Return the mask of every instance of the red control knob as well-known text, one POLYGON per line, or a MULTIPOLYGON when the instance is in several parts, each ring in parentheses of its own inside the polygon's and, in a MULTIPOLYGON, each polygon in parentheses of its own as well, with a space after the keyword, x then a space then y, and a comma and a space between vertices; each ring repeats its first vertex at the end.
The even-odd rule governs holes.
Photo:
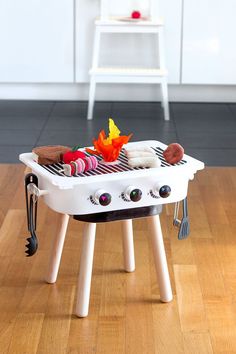
POLYGON ((101 189, 97 191, 96 192, 94 196, 94 200, 96 204, 101 204, 99 205, 105 206, 109 205, 111 202, 112 197, 111 196, 109 193, 104 190, 101 190, 101 189))

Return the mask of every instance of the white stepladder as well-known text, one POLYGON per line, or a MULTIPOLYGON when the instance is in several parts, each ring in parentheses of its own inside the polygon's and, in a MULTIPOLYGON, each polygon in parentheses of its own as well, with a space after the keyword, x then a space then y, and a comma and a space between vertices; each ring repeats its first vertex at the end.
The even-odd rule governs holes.
MULTIPOLYGON (((79 317, 84 317, 88 316, 93 262, 96 230, 96 223, 89 222, 85 222, 84 225, 82 247, 81 253, 77 295, 75 314, 79 317)), ((149 216, 148 221, 150 229, 150 233, 158 282, 160 290, 160 298, 162 302, 170 302, 173 298, 167 263, 159 215, 149 216)), ((49 283, 55 283, 57 278, 63 247, 66 232, 69 219, 68 215, 61 214, 59 218, 57 229, 52 245, 46 281, 49 283)), ((124 267, 126 272, 134 272, 135 266, 132 220, 128 219, 129 220, 122 220, 123 247, 124 259, 124 267)))
POLYGON ((96 83, 123 83, 132 84, 160 84, 162 94, 161 101, 164 112, 164 119, 169 120, 168 88, 167 73, 165 61, 165 52, 163 32, 163 21, 158 16, 158 0, 149 0, 149 15, 147 19, 137 21, 123 21, 116 17, 109 17, 109 2, 112 0, 100 0, 101 4, 100 11, 101 15, 99 19, 95 21, 95 32, 92 63, 92 67, 89 73, 90 75, 89 99, 88 106, 87 119, 90 120, 93 118, 93 112, 95 99, 96 87, 96 83), (134 33, 153 34, 157 35, 158 39, 156 42, 158 51, 157 63, 160 62, 157 68, 132 68, 100 67, 99 62, 101 35, 105 33, 134 33))

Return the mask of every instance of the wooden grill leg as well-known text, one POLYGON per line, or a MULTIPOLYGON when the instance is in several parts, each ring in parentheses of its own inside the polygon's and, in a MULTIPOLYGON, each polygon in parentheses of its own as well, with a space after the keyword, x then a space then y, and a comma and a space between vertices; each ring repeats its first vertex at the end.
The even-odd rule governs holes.
POLYGON ((132 220, 123 220, 122 223, 122 233, 123 247, 124 263, 124 267, 127 272, 133 272, 135 269, 135 261, 134 252, 133 233, 132 220))
POLYGON ((88 315, 90 295, 91 282, 93 261, 94 250, 96 229, 96 223, 85 223, 84 227, 83 236, 82 249, 81 254, 79 275, 78 282, 77 298, 75 314, 79 317, 85 317, 88 315))
POLYGON ((162 302, 170 302, 173 298, 170 280, 165 251, 162 232, 160 223, 159 214, 148 218, 151 234, 152 245, 157 276, 157 278, 160 290, 160 297, 162 302))
POLYGON ((52 243, 49 262, 48 269, 46 277, 46 282, 51 283, 55 283, 57 279, 58 272, 60 264, 61 257, 64 243, 66 233, 69 220, 69 215, 65 214, 60 214, 59 218, 58 219, 56 233, 54 239, 52 243))

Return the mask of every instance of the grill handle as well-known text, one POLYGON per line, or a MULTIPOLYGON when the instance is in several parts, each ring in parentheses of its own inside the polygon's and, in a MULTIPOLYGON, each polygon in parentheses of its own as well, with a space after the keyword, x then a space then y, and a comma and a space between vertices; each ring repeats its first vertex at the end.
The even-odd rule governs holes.
MULTIPOLYGON (((38 198, 41 196, 45 195, 49 193, 49 191, 45 190, 41 190, 37 187, 39 186, 34 183, 29 183, 27 187, 29 193, 34 195, 37 199, 38 198)), ((36 177, 35 174, 34 176, 36 177)))

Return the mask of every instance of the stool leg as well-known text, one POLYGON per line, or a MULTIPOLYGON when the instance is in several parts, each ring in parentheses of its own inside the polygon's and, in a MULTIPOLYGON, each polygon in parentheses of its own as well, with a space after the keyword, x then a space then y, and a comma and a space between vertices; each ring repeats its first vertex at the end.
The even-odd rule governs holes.
POLYGON ((168 269, 163 239, 161 227, 160 222, 159 215, 149 217, 149 223, 150 227, 152 244, 154 256, 155 265, 157 274, 157 277, 160 289, 160 297, 162 302, 170 302, 173 298, 168 269))
POLYGON ((59 220, 58 220, 56 233, 54 239, 52 243, 50 256, 47 274, 46 277, 46 282, 51 283, 55 283, 57 278, 63 247, 67 228, 69 220, 69 215, 65 214, 60 214, 59 220))
POLYGON ((75 312, 78 317, 86 317, 88 314, 90 294, 91 282, 92 272, 93 258, 95 241, 96 225, 95 223, 85 223, 84 227, 82 249, 81 254, 79 275, 78 284, 76 310, 75 312))
MULTIPOLYGON (((162 106, 164 110, 164 118, 167 122, 170 118, 169 113, 168 94, 168 85, 167 78, 163 78, 161 84, 162 102, 162 106)), ((158 33, 159 41, 158 48, 159 46, 159 57, 160 69, 166 70, 165 55, 165 50, 164 39, 163 28, 160 28, 158 33)))
POLYGON ((164 110, 164 120, 166 121, 170 120, 169 110, 168 95, 168 87, 167 80, 165 79, 163 79, 161 83, 162 100, 162 106, 164 110))
POLYGON ((93 114, 95 98, 96 82, 94 78, 92 76, 90 80, 89 96, 88 107, 87 120, 92 120, 93 118, 93 114))
POLYGON ((133 272, 135 269, 135 261, 134 252, 133 233, 132 220, 123 220, 122 223, 122 235, 123 245, 124 263, 124 267, 127 272, 133 272))
MULTIPOLYGON (((94 103, 95 99, 96 83, 96 81, 92 73, 90 79, 89 98, 88 107, 87 120, 92 120, 93 116, 94 103)), ((93 55, 92 66, 92 70, 97 68, 99 63, 99 53, 100 47, 101 33, 100 28, 96 27, 95 32, 93 50, 93 55)))

